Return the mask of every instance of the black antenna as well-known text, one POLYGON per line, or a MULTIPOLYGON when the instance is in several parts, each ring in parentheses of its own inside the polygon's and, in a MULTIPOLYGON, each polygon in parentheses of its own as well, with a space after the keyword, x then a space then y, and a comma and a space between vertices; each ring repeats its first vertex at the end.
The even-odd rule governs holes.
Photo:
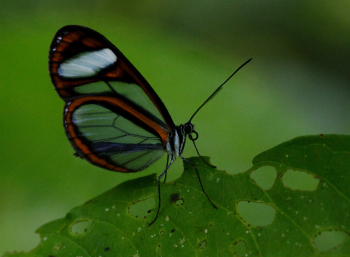
POLYGON ((192 115, 189 120, 188 122, 191 122, 192 120, 202 107, 214 97, 223 87, 235 74, 252 60, 252 58, 250 58, 241 65, 220 85, 218 87, 206 100, 202 103, 192 115))

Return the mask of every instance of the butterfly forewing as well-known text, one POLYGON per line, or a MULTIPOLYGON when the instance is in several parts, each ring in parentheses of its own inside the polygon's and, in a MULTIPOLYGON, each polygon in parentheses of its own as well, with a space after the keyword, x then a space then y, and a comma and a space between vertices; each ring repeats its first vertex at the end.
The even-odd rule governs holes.
POLYGON ((138 111, 137 106, 129 106, 123 110, 125 102, 117 97, 92 96, 77 99, 67 104, 65 118, 65 125, 68 134, 79 155, 87 159, 94 164, 114 170, 129 172, 141 170, 145 168, 161 157, 164 152, 164 144, 167 140, 168 133, 151 118, 138 111))
POLYGON ((73 25, 64 27, 58 31, 51 45, 50 58, 50 72, 52 80, 59 94, 66 101, 71 101, 72 97, 95 94, 114 93, 121 94, 135 104, 139 105, 150 112, 166 125, 169 130, 173 130, 175 126, 165 106, 149 84, 137 70, 115 46, 103 36, 95 31, 85 27, 73 25))

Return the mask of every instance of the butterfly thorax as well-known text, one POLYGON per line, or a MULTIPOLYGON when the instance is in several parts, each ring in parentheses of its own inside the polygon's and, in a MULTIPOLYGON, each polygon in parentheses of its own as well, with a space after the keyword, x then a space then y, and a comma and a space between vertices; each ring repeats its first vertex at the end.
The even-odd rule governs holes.
POLYGON ((170 134, 169 141, 166 147, 166 149, 171 158, 171 159, 175 159, 176 157, 181 156, 185 146, 187 136, 192 140, 196 140, 198 137, 198 133, 195 131, 194 126, 191 122, 187 122, 189 123, 181 124, 178 126, 176 126, 175 130, 170 134))

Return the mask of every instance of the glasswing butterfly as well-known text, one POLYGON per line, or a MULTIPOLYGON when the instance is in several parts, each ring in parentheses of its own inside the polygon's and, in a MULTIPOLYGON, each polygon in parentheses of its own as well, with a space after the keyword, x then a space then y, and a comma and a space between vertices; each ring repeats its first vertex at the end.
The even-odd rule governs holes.
MULTIPOLYGON (((162 101, 147 81, 116 46, 99 33, 89 28, 76 25, 69 25, 58 30, 51 44, 49 56, 49 69, 51 78, 57 92, 65 102, 64 115, 64 126, 68 137, 78 156, 85 159, 93 164, 109 170, 120 172, 136 172, 144 169, 160 158, 166 152, 168 157, 165 169, 158 178, 158 210, 151 224, 157 219, 160 208, 160 179, 166 176, 167 170, 178 156, 185 160, 182 156, 187 136, 192 141, 199 156, 198 150, 194 142, 198 139, 198 135, 191 121, 198 112, 226 83, 239 70, 251 60, 247 61, 237 69, 203 102, 186 123, 176 126, 162 101)), ((197 170, 196 172, 203 191, 211 203, 215 207, 205 192, 197 170)))

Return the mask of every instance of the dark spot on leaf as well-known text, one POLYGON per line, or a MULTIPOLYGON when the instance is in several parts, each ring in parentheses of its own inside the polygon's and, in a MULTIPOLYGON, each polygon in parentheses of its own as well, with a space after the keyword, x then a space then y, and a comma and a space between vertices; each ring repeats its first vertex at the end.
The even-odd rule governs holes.
POLYGON ((152 209, 149 209, 147 212, 149 215, 152 211, 152 209))
POLYGON ((170 200, 171 202, 176 204, 176 205, 180 206, 184 204, 184 200, 180 195, 179 193, 173 193, 172 195, 171 193, 170 200))
POLYGON ((176 231, 176 229, 174 227, 171 231, 171 233, 177 232, 176 231))
POLYGON ((104 250, 106 252, 110 251, 110 247, 105 247, 104 250))
POLYGON ((179 200, 181 199, 180 194, 178 193, 173 193, 172 195, 171 193, 170 200, 173 204, 174 203, 179 200))

